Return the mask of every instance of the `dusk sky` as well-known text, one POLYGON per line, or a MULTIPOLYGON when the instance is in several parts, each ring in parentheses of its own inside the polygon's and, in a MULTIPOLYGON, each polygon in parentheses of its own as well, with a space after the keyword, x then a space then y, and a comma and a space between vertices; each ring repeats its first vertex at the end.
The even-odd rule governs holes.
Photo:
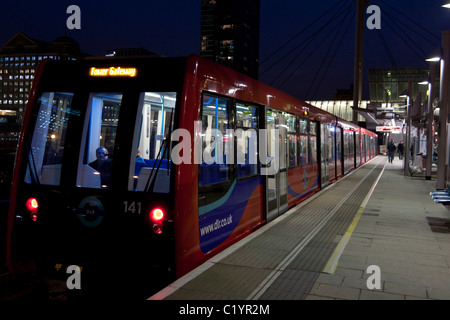
MULTIPOLYGON (((131 47, 139 47, 168 56, 183 56, 193 53, 199 53, 200 39, 200 0, 144 1, 113 1, 97 0, 57 1, 42 0, 38 1, 8 1, 3 4, 0 39, 2 45, 19 31, 33 38, 50 42, 58 37, 67 35, 79 43, 82 51, 94 55, 103 55, 108 49, 131 47), (70 15, 66 13, 67 6, 77 4, 81 10, 81 30, 67 30, 66 22, 70 15)), ((348 89, 353 81, 353 67, 355 16, 354 0, 333 0, 311 1, 287 0, 280 1, 261 0, 260 25, 260 62, 264 61, 266 57, 323 14, 324 17, 294 40, 283 50, 260 66, 260 75, 270 64, 275 66, 260 76, 260 80, 303 99, 309 94, 309 99, 332 99, 335 89, 348 89), (309 38, 314 40, 309 44, 304 40, 309 38), (322 27, 322 32, 313 34, 322 27)), ((381 7, 381 29, 377 31, 365 28, 364 69, 372 68, 411 67, 428 67, 421 57, 440 45, 442 31, 450 28, 450 9, 441 8, 442 0, 373 0, 369 3, 381 7)), ((363 79, 364 99, 368 98, 368 80, 366 71, 363 79)), ((366 13, 365 20, 371 15, 366 13)))

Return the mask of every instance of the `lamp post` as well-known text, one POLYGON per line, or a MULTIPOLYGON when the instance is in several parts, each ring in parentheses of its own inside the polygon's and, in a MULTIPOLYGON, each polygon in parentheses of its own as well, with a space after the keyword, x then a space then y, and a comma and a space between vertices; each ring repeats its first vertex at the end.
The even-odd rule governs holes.
POLYGON ((408 88, 407 92, 405 92, 399 97, 406 97, 407 99, 407 109, 406 128, 405 149, 405 153, 404 162, 405 160, 404 169, 404 175, 410 175, 409 165, 410 155, 410 138, 412 121, 411 120, 411 116, 412 102, 413 104, 412 97, 412 80, 408 81, 408 88))
POLYGON ((433 127, 434 115, 433 104, 435 93, 435 80, 437 68, 437 62, 441 61, 442 53, 441 49, 442 48, 438 47, 427 57, 426 61, 429 62, 430 72, 428 81, 418 84, 428 84, 428 94, 427 117, 427 151, 425 177, 426 180, 431 180, 432 159, 433 149, 433 144, 434 136, 433 127))
POLYGON ((439 124, 438 160, 437 167, 437 177, 436 188, 439 190, 447 188, 447 161, 448 139, 447 132, 449 93, 450 61, 450 31, 447 30, 442 32, 442 52, 440 82, 441 87, 440 90, 440 101, 439 124))
POLYGON ((426 163, 426 167, 425 180, 431 180, 431 176, 433 147, 433 138, 434 140, 433 128, 434 114, 433 105, 435 90, 436 63, 430 63, 430 79, 428 84, 429 88, 428 91, 428 97, 427 120, 427 150, 426 163))

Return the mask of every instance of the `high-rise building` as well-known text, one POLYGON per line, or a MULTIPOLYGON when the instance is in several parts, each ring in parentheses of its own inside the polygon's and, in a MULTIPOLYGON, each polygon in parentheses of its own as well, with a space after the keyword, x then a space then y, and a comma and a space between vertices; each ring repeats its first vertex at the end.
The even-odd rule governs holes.
POLYGON ((257 79, 258 77, 259 55, 259 35, 260 13, 260 0, 201 0, 201 28, 200 55, 222 64, 257 79))
POLYGON ((29 91, 38 65, 40 61, 48 58, 58 60, 74 60, 79 59, 86 55, 82 53, 78 44, 73 39, 66 37, 60 37, 50 43, 28 37, 25 33, 19 32, 6 42, 0 49, 0 139, 5 141, 16 139, 22 122, 25 109, 28 99, 29 91))

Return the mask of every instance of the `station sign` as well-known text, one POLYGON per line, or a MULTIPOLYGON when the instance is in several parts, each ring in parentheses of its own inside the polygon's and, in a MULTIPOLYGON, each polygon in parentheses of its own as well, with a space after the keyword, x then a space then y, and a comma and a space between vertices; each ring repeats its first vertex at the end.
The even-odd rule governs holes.
POLYGON ((401 133, 401 131, 402 127, 398 126, 377 126, 376 128, 376 132, 380 132, 397 133, 401 133))

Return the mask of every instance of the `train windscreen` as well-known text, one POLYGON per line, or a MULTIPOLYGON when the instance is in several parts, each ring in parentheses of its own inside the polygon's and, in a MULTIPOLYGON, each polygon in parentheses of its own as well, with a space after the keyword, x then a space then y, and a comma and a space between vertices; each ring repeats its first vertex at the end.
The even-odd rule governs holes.
POLYGON ((87 95, 85 114, 71 106, 76 94, 68 92, 42 92, 37 101, 37 112, 33 119, 34 129, 30 141, 25 141, 27 160, 27 167, 24 182, 28 184, 37 184, 59 186, 63 183, 62 172, 70 172, 70 170, 63 170, 63 166, 71 165, 74 161, 64 161, 64 157, 77 157, 76 176, 75 187, 80 188, 110 189, 114 176, 126 169, 128 173, 128 190, 140 192, 144 191, 166 193, 170 192, 170 172, 171 168, 170 151, 170 135, 173 129, 176 92, 155 92, 149 91, 139 93, 136 117, 120 118, 124 96, 136 93, 110 92, 92 92, 87 95), (125 155, 130 161, 129 167, 113 169, 113 164, 118 161, 114 151, 116 150, 117 134, 120 125, 133 135, 130 154, 125 155), (65 154, 64 150, 69 140, 81 139, 79 154, 65 154), (80 133, 75 136, 65 136, 69 126, 74 123, 81 123, 80 131, 70 131, 80 133))
POLYGON ((71 108, 72 103, 73 93, 61 92, 44 92, 38 100, 39 110, 37 114, 36 123, 31 142, 25 140, 25 145, 27 148, 28 163, 25 177, 25 183, 35 183, 47 185, 60 185, 60 181, 62 165, 68 120, 70 116, 80 117, 80 112, 71 108))
POLYGON ((104 188, 110 188, 112 164, 114 160, 113 151, 115 146, 120 107, 121 106, 122 94, 118 93, 91 93, 89 99, 82 136, 81 150, 79 158, 76 187, 104 188))

